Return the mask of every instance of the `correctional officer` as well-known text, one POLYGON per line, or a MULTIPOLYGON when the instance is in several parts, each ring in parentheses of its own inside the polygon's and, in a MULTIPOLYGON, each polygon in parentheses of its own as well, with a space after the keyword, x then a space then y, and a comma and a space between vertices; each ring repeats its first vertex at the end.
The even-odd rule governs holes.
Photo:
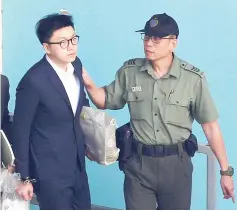
POLYGON ((158 209, 190 209, 193 166, 186 147, 186 143, 191 133, 194 118, 202 127, 210 145, 219 162, 221 170, 221 185, 225 199, 231 197, 234 201, 234 186, 232 178, 233 172, 233 168, 229 166, 223 141, 217 120, 218 118, 218 113, 213 101, 209 92, 205 75, 199 69, 177 57, 173 52, 177 44, 177 40, 179 33, 179 29, 175 20, 165 13, 154 15, 147 21, 144 29, 140 30, 144 45, 145 58, 132 59, 128 61, 119 69, 113 82, 108 86, 97 88, 84 69, 83 76, 90 98, 98 108, 105 109, 122 109, 127 102, 131 118, 130 122, 134 138, 132 146, 133 151, 130 160, 125 163, 124 168, 125 177, 124 188, 124 194, 127 209, 144 209, 148 210, 155 209, 158 203, 158 209))

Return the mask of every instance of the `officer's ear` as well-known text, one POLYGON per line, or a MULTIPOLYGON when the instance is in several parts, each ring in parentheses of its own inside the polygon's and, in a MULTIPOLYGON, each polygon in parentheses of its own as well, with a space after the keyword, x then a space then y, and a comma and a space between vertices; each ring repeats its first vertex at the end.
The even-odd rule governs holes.
POLYGON ((170 43, 170 45, 172 50, 173 50, 177 47, 178 41, 176 36, 175 35, 171 35, 172 40, 171 38, 170 43))

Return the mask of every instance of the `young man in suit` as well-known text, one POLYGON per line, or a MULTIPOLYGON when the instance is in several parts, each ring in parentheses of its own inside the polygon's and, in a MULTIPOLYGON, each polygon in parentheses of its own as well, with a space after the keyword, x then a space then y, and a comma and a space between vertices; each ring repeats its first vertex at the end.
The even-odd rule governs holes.
POLYGON ((36 25, 36 34, 45 51, 46 55, 38 62, 30 68, 20 81, 17 88, 13 128, 13 146, 15 157, 16 172, 20 173, 22 182, 17 191, 25 200, 31 200, 34 191, 39 203, 40 209, 54 210, 61 209, 67 210, 76 209, 91 209, 91 202, 87 175, 85 167, 85 146, 84 137, 80 126, 79 117, 83 106, 89 106, 89 102, 84 91, 84 86, 82 78, 82 65, 80 60, 77 56, 77 48, 79 37, 76 33, 74 28, 74 24, 70 15, 56 14, 51 14, 41 19, 36 25))

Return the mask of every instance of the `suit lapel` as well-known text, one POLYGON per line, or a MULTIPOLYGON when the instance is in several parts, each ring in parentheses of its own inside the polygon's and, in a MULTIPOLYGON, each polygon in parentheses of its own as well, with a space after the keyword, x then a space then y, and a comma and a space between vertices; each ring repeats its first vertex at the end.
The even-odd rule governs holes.
POLYGON ((64 101, 65 101, 69 108, 72 112, 73 113, 72 109, 68 96, 64 87, 61 80, 60 79, 55 71, 45 58, 45 60, 47 64, 47 69, 49 70, 47 70, 49 78, 49 80, 53 86, 57 91, 64 101))
POLYGON ((77 116, 79 111, 80 111, 82 99, 83 84, 81 72, 78 68, 81 68, 76 66, 78 65, 74 65, 74 68, 75 74, 77 77, 79 81, 79 85, 80 89, 78 99, 78 103, 76 111, 75 117, 77 116))
MULTIPOLYGON (((68 106, 68 108, 71 110, 73 117, 74 115, 68 96, 64 87, 60 79, 55 71, 44 56, 43 60, 45 60, 46 66, 46 72, 48 72, 49 80, 53 86, 61 96, 65 102, 68 106)), ((79 81, 79 87, 80 87, 78 103, 75 115, 75 117, 77 117, 81 111, 83 100, 84 102, 83 96, 84 98, 84 89, 82 75, 82 67, 81 62, 79 58, 75 58, 77 59, 71 64, 74 66, 74 73, 77 77, 79 81)))

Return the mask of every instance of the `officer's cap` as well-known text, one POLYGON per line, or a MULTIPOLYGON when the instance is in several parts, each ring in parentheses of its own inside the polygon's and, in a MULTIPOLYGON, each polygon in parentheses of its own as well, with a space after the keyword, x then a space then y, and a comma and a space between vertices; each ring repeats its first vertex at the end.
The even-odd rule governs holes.
POLYGON ((170 35, 176 35, 178 38, 179 32, 179 30, 178 25, 174 19, 165 13, 161 14, 158 14, 154 15, 147 21, 144 29, 136 31, 137 32, 142 32, 149 36, 153 36, 162 37, 160 38, 170 35))

